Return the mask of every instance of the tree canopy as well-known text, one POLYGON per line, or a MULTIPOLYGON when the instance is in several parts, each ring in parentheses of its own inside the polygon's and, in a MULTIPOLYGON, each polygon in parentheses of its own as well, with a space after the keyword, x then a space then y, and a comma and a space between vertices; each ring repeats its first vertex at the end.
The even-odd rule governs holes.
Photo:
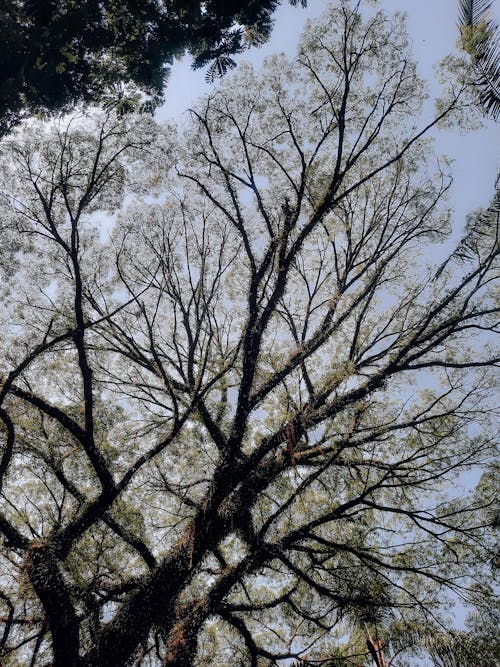
POLYGON ((471 214, 462 240, 452 253, 444 244, 452 227, 446 197, 451 178, 446 163, 435 155, 428 131, 463 114, 467 92, 454 86, 434 118, 419 127, 426 90, 412 61, 402 16, 360 11, 358 4, 342 1, 306 28, 294 62, 275 55, 259 73, 246 64, 194 108, 186 127, 157 126, 151 116, 100 110, 47 124, 32 120, 0 142, 2 325, 0 365, 0 486, 1 664, 112 667, 131 665, 170 666, 328 664, 368 663, 376 652, 397 650, 401 667, 424 647, 440 667, 459 633, 448 616, 455 603, 470 611, 471 636, 482 637, 480 658, 495 663, 494 649, 477 628, 477 614, 496 618, 492 572, 496 565, 494 371, 500 361, 491 343, 498 329, 499 194, 487 209, 471 214))
MULTIPOLYGON (((25 112, 29 114, 57 110, 68 110, 79 102, 103 103, 103 99, 131 107, 141 101, 153 106, 160 101, 172 60, 188 52, 195 56, 194 67, 208 67, 207 76, 212 79, 236 65, 231 56, 266 40, 272 28, 272 16, 280 0, 189 1, 138 0, 80 0, 3 0, 0 4, 0 60, 2 67, 0 86, 0 132, 6 132, 25 112)), ((290 0, 294 6, 299 0, 290 0)))

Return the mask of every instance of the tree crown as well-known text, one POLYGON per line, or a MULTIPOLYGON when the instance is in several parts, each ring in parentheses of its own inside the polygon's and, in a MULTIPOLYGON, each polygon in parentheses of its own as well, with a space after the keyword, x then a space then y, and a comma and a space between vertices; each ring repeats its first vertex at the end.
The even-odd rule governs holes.
MULTIPOLYGON (((426 92, 410 56, 402 16, 360 12, 357 3, 342 2, 307 28, 293 64, 280 56, 270 59, 260 74, 245 66, 193 109, 184 135, 140 115, 121 116, 110 110, 53 125, 31 124, 2 142, 2 265, 5 304, 0 417, 2 428, 0 525, 6 626, 1 640, 2 659, 54 665, 199 664, 284 664, 291 659, 319 661, 336 651, 366 662, 382 645, 413 653, 417 635, 436 636, 452 594, 472 606, 492 605, 493 491, 489 467, 475 490, 464 484, 464 475, 491 462, 495 449, 491 371, 498 362, 490 342, 497 328, 498 303, 493 280, 498 267, 498 202, 472 217, 462 243, 444 262, 438 246, 450 230, 449 214, 443 202, 451 179, 433 153, 426 131, 462 106, 461 90, 424 130, 413 129, 426 92)), ((438 637, 430 654, 447 655, 450 635, 438 637)))

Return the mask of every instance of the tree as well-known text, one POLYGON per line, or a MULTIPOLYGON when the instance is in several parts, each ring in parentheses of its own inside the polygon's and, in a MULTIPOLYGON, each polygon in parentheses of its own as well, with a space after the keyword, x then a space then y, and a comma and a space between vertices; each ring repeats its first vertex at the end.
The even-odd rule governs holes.
POLYGON ((0 133, 6 132, 25 114, 45 113, 55 110, 67 111, 80 102, 117 104, 123 111, 138 106, 149 108, 159 104, 172 60, 188 52, 195 56, 194 67, 208 66, 207 77, 212 79, 236 65, 231 56, 266 40, 272 29, 272 16, 280 0, 263 0, 223 2, 219 0, 189 2, 154 0, 129 1, 125 2, 88 0, 77 2, 57 0, 4 0, 0 5, 0 57, 3 69, 0 87, 0 133))
POLYGON ((471 217, 465 243, 444 263, 442 243, 449 233, 449 215, 443 201, 450 181, 425 135, 439 122, 461 110, 461 91, 421 130, 414 129, 425 94, 409 54, 402 16, 360 15, 358 6, 344 2, 307 28, 294 63, 276 55, 259 74, 245 65, 195 109, 184 136, 145 117, 102 112, 49 126, 33 122, 2 141, 3 311, 1 410, 3 441, 1 474, 2 664, 62 665, 267 665, 317 657, 342 645, 353 624, 441 619, 455 597, 478 607, 492 604, 491 563, 494 555, 492 475, 486 471, 475 489, 458 490, 464 475, 491 462, 495 446, 491 373, 498 360, 490 346, 499 313, 493 281, 498 261, 498 208, 471 217))
POLYGON ((459 25, 462 47, 471 57, 472 65, 477 76, 477 85, 480 91, 481 101, 485 108, 495 120, 500 114, 500 40, 498 27, 490 15, 492 2, 488 0, 459 0, 459 25))
POLYGON ((488 609, 482 608, 479 613, 472 614, 467 620, 467 629, 445 629, 431 619, 406 618, 380 625, 366 622, 355 625, 349 637, 327 657, 317 656, 312 660, 298 660, 293 667, 390 667, 396 665, 400 667, 412 667, 416 658, 424 659, 424 664, 436 667, 460 667, 464 665, 473 665, 477 667, 488 667, 499 664, 500 656, 500 644, 498 638, 499 609, 497 605, 488 609))

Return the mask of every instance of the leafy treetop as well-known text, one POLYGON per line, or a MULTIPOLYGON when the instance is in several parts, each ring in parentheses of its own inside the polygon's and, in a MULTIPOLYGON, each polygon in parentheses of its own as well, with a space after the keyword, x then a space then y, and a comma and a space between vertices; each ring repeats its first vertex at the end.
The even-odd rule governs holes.
MULTIPOLYGON (((66 667, 287 665, 298 659, 314 664, 331 655, 366 662, 376 653, 414 661, 424 640, 436 655, 446 655, 455 631, 448 612, 457 598, 484 618, 495 602, 492 572, 496 565, 494 463, 496 443, 494 374, 500 359, 491 342, 499 330, 498 273, 500 216, 498 195, 486 211, 472 215, 455 253, 443 246, 452 226, 445 200, 451 178, 446 164, 435 156, 427 131, 464 109, 463 89, 453 85, 434 120, 420 121, 426 91, 412 60, 402 15, 360 10, 359 2, 341 1, 305 30, 296 60, 273 56, 259 73, 246 64, 196 105, 184 130, 157 126, 150 115, 102 111, 49 124, 31 121, 0 142, 0 271, 2 295, 0 353, 0 612, 1 664, 66 667), (463 480, 478 478, 476 489, 463 480)), ((495 664, 486 646, 496 616, 491 613, 485 630, 473 616, 470 635, 460 635, 462 657, 474 638, 483 663, 495 664)))
MULTIPOLYGON (((209 66, 206 77, 212 79, 236 65, 231 56, 266 40, 272 28, 272 16, 280 0, 215 0, 186 2, 178 0, 78 0, 0 0, 0 60, 2 67, 0 86, 0 132, 4 133, 24 114, 71 108, 77 102, 102 102, 104 96, 121 103, 122 109, 138 103, 138 98, 127 93, 125 84, 130 84, 147 97, 147 104, 154 105, 160 100, 172 60, 188 52, 195 56, 193 67, 209 66)), ((294 6, 299 0, 290 0, 294 6)))

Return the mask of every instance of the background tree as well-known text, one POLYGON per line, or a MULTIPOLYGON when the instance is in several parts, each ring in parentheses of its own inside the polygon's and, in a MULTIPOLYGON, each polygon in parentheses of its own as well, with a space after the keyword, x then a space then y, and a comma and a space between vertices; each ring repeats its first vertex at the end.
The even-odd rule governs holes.
POLYGON ((76 2, 69 0, 3 0, 0 4, 0 60, 2 68, 0 87, 0 132, 5 132, 24 114, 71 109, 77 102, 118 104, 122 110, 141 105, 152 107, 159 103, 173 59, 188 52, 195 56, 193 67, 208 67, 207 76, 210 80, 236 65, 231 56, 266 40, 272 28, 272 15, 279 4, 279 0, 262 0, 222 2, 218 0, 187 2, 155 0, 130 0, 126 2, 87 0, 76 2))
POLYGON ((2 436, 0 513, 3 629, 0 641, 3 664, 57 665, 272 665, 294 658, 312 660, 342 646, 355 623, 445 622, 454 597, 479 609, 492 603, 491 563, 495 555, 492 475, 484 473, 475 490, 460 482, 492 460, 495 442, 491 370, 498 362, 490 342, 497 329, 498 208, 471 217, 466 242, 444 263, 442 245, 451 227, 443 200, 450 181, 425 134, 437 123, 461 110, 461 91, 423 130, 414 130, 425 94, 410 57, 402 16, 360 15, 357 5, 344 2, 306 29, 296 61, 272 57, 260 74, 246 66, 192 111, 192 123, 181 137, 145 117, 107 112, 50 126, 32 123, 2 142, 2 299, 1 410, 2 436))
POLYGON ((500 116, 500 38, 498 27, 491 16, 491 8, 492 2, 488 0, 459 0, 459 25, 462 47, 470 55, 473 67, 478 77, 477 82, 480 91, 481 101, 486 109, 495 120, 500 116))

